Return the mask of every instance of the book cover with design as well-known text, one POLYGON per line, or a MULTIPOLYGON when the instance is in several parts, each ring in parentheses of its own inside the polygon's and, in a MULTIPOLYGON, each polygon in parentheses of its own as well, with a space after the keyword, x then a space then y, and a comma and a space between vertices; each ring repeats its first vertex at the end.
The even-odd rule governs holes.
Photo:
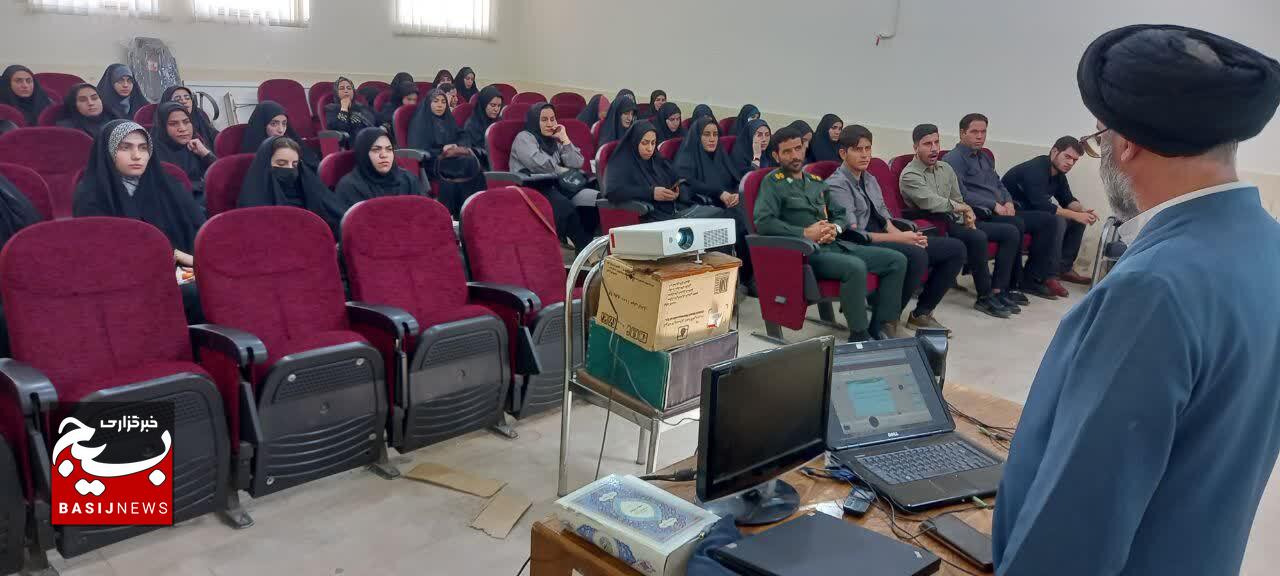
POLYGON ((718 521, 718 517, 653 485, 632 476, 611 475, 582 488, 557 501, 559 509, 557 515, 566 528, 641 572, 650 575, 682 574, 695 544, 709 526, 718 521))

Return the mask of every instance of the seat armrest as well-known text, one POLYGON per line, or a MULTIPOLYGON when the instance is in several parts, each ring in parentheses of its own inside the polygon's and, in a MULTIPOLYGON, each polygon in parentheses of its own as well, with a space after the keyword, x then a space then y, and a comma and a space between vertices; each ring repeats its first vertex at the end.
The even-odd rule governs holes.
POLYGON ((350 135, 344 131, 330 130, 322 130, 317 133, 317 138, 321 139, 330 138, 334 138, 340 141, 345 141, 349 139, 350 135))
POLYGON ((58 397, 56 390, 47 376, 37 369, 23 362, 9 358, 2 358, 0 362, 0 379, 16 397, 24 416, 30 416, 57 403, 58 397))
POLYGON ((197 351, 201 348, 207 348, 221 352, 234 359, 242 369, 260 361, 265 361, 267 357, 267 351, 264 343, 256 336, 248 332, 228 327, 210 324, 189 325, 189 331, 192 342, 197 351))
POLYGON ((817 243, 805 238, 781 236, 747 235, 747 241, 749 246, 755 246, 785 249, 797 251, 806 256, 816 253, 819 248, 817 243))
POLYGON ((916 222, 900 218, 891 218, 891 222, 898 228, 904 230, 908 230, 922 233, 927 231, 936 229, 936 226, 929 224, 922 225, 916 222))
POLYGON ((416 335, 419 331, 419 325, 413 315, 402 309, 390 306, 357 302, 346 302, 348 317, 351 321, 376 327, 402 341, 408 336, 416 335))
POLYGON ((635 200, 630 200, 622 202, 612 202, 607 199, 602 198, 596 200, 596 207, 599 209, 608 209, 621 210, 636 213, 643 217, 653 211, 653 205, 647 202, 635 200))
POLYGON ((400 158, 406 158, 420 162, 426 162, 432 158, 430 153, 424 150, 409 148, 399 148, 394 150, 395 157, 400 158))
POLYGON ((525 288, 510 285, 482 282, 468 282, 469 297, 476 299, 497 303, 520 314, 526 315, 534 313, 541 308, 541 302, 537 295, 525 288))
POLYGON ((516 172, 516 174, 520 179, 523 184, 530 184, 556 181, 560 178, 558 174, 529 174, 516 172))

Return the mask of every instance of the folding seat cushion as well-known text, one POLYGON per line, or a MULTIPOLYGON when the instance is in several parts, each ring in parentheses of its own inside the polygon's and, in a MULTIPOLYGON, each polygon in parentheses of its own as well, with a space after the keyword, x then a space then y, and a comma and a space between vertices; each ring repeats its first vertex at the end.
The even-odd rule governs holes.
POLYGON ((660 144, 657 151, 664 158, 669 161, 673 161, 678 150, 684 139, 678 137, 667 140, 660 144))
POLYGON ((500 120, 490 125, 486 132, 486 140, 489 152, 490 167, 495 171, 505 172, 510 170, 510 158, 511 148, 515 138, 524 128, 524 120, 500 120))
POLYGON ((62 101, 58 99, 53 105, 48 106, 42 110, 37 120, 37 126, 54 127, 58 121, 62 120, 65 116, 65 112, 62 106, 56 103, 62 101))
MULTIPOLYGON (((323 219, 301 208, 269 206, 233 210, 211 218, 196 236, 195 258, 200 264, 196 278, 205 315, 209 322, 253 334, 265 345, 266 353, 234 367, 223 365, 211 371, 223 392, 235 443, 245 429, 252 432, 247 441, 256 445, 248 491, 256 497, 361 465, 385 461, 386 398, 382 358, 348 322, 334 239, 323 219), (242 387, 239 375, 248 376, 242 387)), ((243 449, 239 451, 242 466, 248 466, 243 449)))
POLYGON ((500 116, 501 120, 519 121, 523 123, 532 105, 530 104, 514 103, 506 106, 503 110, 500 116))
POLYGON ((335 189, 340 180, 354 169, 355 161, 354 153, 349 149, 329 155, 322 159, 319 166, 318 175, 326 187, 332 190, 335 189))
POLYGON ((243 133, 248 128, 248 124, 235 124, 222 129, 215 138, 214 151, 217 156, 221 158, 241 153, 241 147, 243 140, 243 133))
POLYGON ((396 331, 359 323, 355 326, 379 348, 396 378, 387 378, 391 387, 393 445, 403 452, 475 430, 502 423, 510 374, 506 326, 491 309, 472 303, 468 287, 450 214, 441 203, 424 197, 401 196, 378 198, 359 203, 345 215, 342 226, 343 254, 353 299, 365 305, 390 306, 408 313, 415 322, 398 347, 391 339, 396 331), (391 361, 399 351, 407 355, 405 364, 391 361))
POLYGON ((73 179, 74 174, 86 166, 93 141, 86 133, 75 129, 56 127, 31 127, 0 135, 0 157, 6 162, 23 165, 39 173, 49 187, 53 215, 57 218, 71 217, 75 183, 73 179))
POLYGON ((52 219, 52 203, 48 186, 40 174, 28 167, 17 164, 0 162, 0 173, 18 188, 31 202, 33 206, 45 220, 52 219))
MULTIPOLYGON (((210 217, 237 208, 239 194, 245 177, 251 165, 255 155, 250 153, 221 156, 207 169, 205 176, 205 196, 207 213, 210 217)), ((225 131, 217 137, 220 142, 225 131)))
MULTIPOLYGON (((605 198, 601 198, 597 203, 601 230, 607 233, 614 228, 636 224, 640 223, 643 215, 652 207, 645 203, 631 203, 623 205, 617 205, 610 202, 605 198)), ((601 146, 597 152, 595 163, 599 176, 598 180, 602 187, 606 180, 604 172, 611 156, 617 148, 619 141, 613 141, 601 146)))
MULTIPOLYGON (((193 362, 192 346, 175 277, 171 244, 158 229, 137 220, 113 218, 82 218, 36 224, 14 236, 0 255, 0 278, 13 355, 0 369, 13 378, 17 365, 26 365, 53 385, 51 392, 40 394, 45 408, 58 407, 40 416, 22 414, 10 395, 0 402, 6 437, 19 449, 21 462, 33 462, 29 449, 48 450, 52 447, 49 430, 57 430, 62 417, 77 415, 96 401, 131 402, 173 402, 176 416, 174 436, 174 518, 177 523, 224 507, 230 460, 224 412, 219 394, 206 369, 193 362), (40 418, 47 418, 48 426, 32 425, 40 418)), ((58 547, 64 556, 74 556, 146 531, 152 527, 62 526, 58 547)), ((46 502, 48 481, 48 468, 27 466, 28 493, 46 502)))
MULTIPOLYGON (((747 239, 753 262, 758 272, 756 278, 762 317, 766 325, 766 340, 782 341, 782 327, 798 330, 802 328, 810 305, 817 303, 820 321, 836 326, 833 302, 839 298, 839 282, 832 280, 819 280, 807 262, 807 258, 817 247, 805 238, 755 235, 754 219, 748 218, 748 226, 753 233, 747 239)), ((743 208, 747 214, 753 214, 762 180, 774 169, 763 168, 748 173, 740 184, 743 208)), ((878 287, 878 277, 868 273, 867 282, 868 295, 878 287)))
POLYGON ((402 147, 407 147, 409 140, 408 131, 417 106, 406 104, 396 109, 393 114, 393 128, 397 143, 402 147))
POLYGON ((273 101, 278 103, 285 108, 286 114, 292 119, 297 119, 290 122, 290 126, 301 138, 308 139, 315 137, 317 133, 311 120, 313 116, 309 106, 304 87, 296 81, 291 79, 270 79, 259 85, 257 92, 258 102, 273 101))
MULTIPOLYGON (((557 407, 562 397, 564 370, 564 323, 566 274, 557 236, 532 210, 536 208, 549 223, 555 221, 550 205, 538 192, 528 188, 507 187, 487 190, 472 196, 463 207, 461 221, 462 235, 472 279, 483 283, 513 287, 507 293, 510 299, 498 300, 486 298, 483 303, 499 312, 508 323, 509 334, 515 344, 512 356, 518 376, 509 401, 510 412, 520 417, 557 407), (530 355, 535 359, 541 370, 536 373, 526 370, 522 360, 530 355), (529 350, 519 349, 520 343, 529 343, 529 350), (520 301, 523 305, 511 305, 510 300, 520 301), (522 198, 521 191, 533 206, 522 198)), ((582 334, 574 333, 575 358, 581 358, 582 334)), ((581 322, 581 301, 575 300, 572 308, 575 322, 581 322)))
POLYGON ((26 121, 25 117, 20 110, 11 106, 4 104, 0 104, 0 120, 6 120, 12 122, 19 128, 26 127, 26 121))
POLYGON ((503 83, 492 84, 503 94, 503 101, 509 103, 513 102, 515 97, 518 93, 517 89, 512 85, 503 83))
POLYGON ((190 178, 182 168, 174 164, 167 162, 161 162, 161 165, 166 174, 183 186, 188 192, 192 191, 192 185, 190 178))
POLYGON ((515 95, 513 99, 509 102, 512 104, 528 104, 530 105, 538 103, 547 102, 546 96, 537 92, 522 92, 515 95))
POLYGON ((133 121, 149 129, 154 123, 155 111, 158 105, 154 104, 146 104, 138 109, 133 116, 133 121))
POLYGON ((828 178, 832 174, 839 168, 840 163, 836 161, 818 161, 805 166, 804 171, 819 177, 824 180, 828 178))
POLYGON ((331 96, 334 92, 334 81, 320 81, 312 84, 307 91, 307 97, 309 106, 317 120, 322 122, 323 114, 323 105, 322 98, 327 95, 331 96))

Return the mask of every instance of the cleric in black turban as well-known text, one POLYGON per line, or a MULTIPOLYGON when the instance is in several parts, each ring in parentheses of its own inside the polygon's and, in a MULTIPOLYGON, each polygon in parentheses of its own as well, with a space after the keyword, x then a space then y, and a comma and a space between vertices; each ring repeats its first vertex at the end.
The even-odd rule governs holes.
POLYGON ((1100 36, 1088 47, 1079 64, 1077 77, 1084 104, 1102 124, 1137 144, 1163 156, 1193 156, 1224 143, 1243 141, 1258 135, 1280 105, 1280 63, 1244 45, 1209 32, 1173 25, 1134 25, 1113 30, 1100 36))

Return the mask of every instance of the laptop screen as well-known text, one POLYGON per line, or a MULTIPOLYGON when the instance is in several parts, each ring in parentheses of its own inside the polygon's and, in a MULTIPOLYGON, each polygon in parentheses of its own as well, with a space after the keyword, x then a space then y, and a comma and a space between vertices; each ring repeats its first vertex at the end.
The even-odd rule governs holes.
POLYGON ((842 345, 837 347, 833 361, 830 398, 831 408, 828 429, 829 446, 837 449, 955 429, 944 406, 923 354, 914 338, 890 341, 842 345))

